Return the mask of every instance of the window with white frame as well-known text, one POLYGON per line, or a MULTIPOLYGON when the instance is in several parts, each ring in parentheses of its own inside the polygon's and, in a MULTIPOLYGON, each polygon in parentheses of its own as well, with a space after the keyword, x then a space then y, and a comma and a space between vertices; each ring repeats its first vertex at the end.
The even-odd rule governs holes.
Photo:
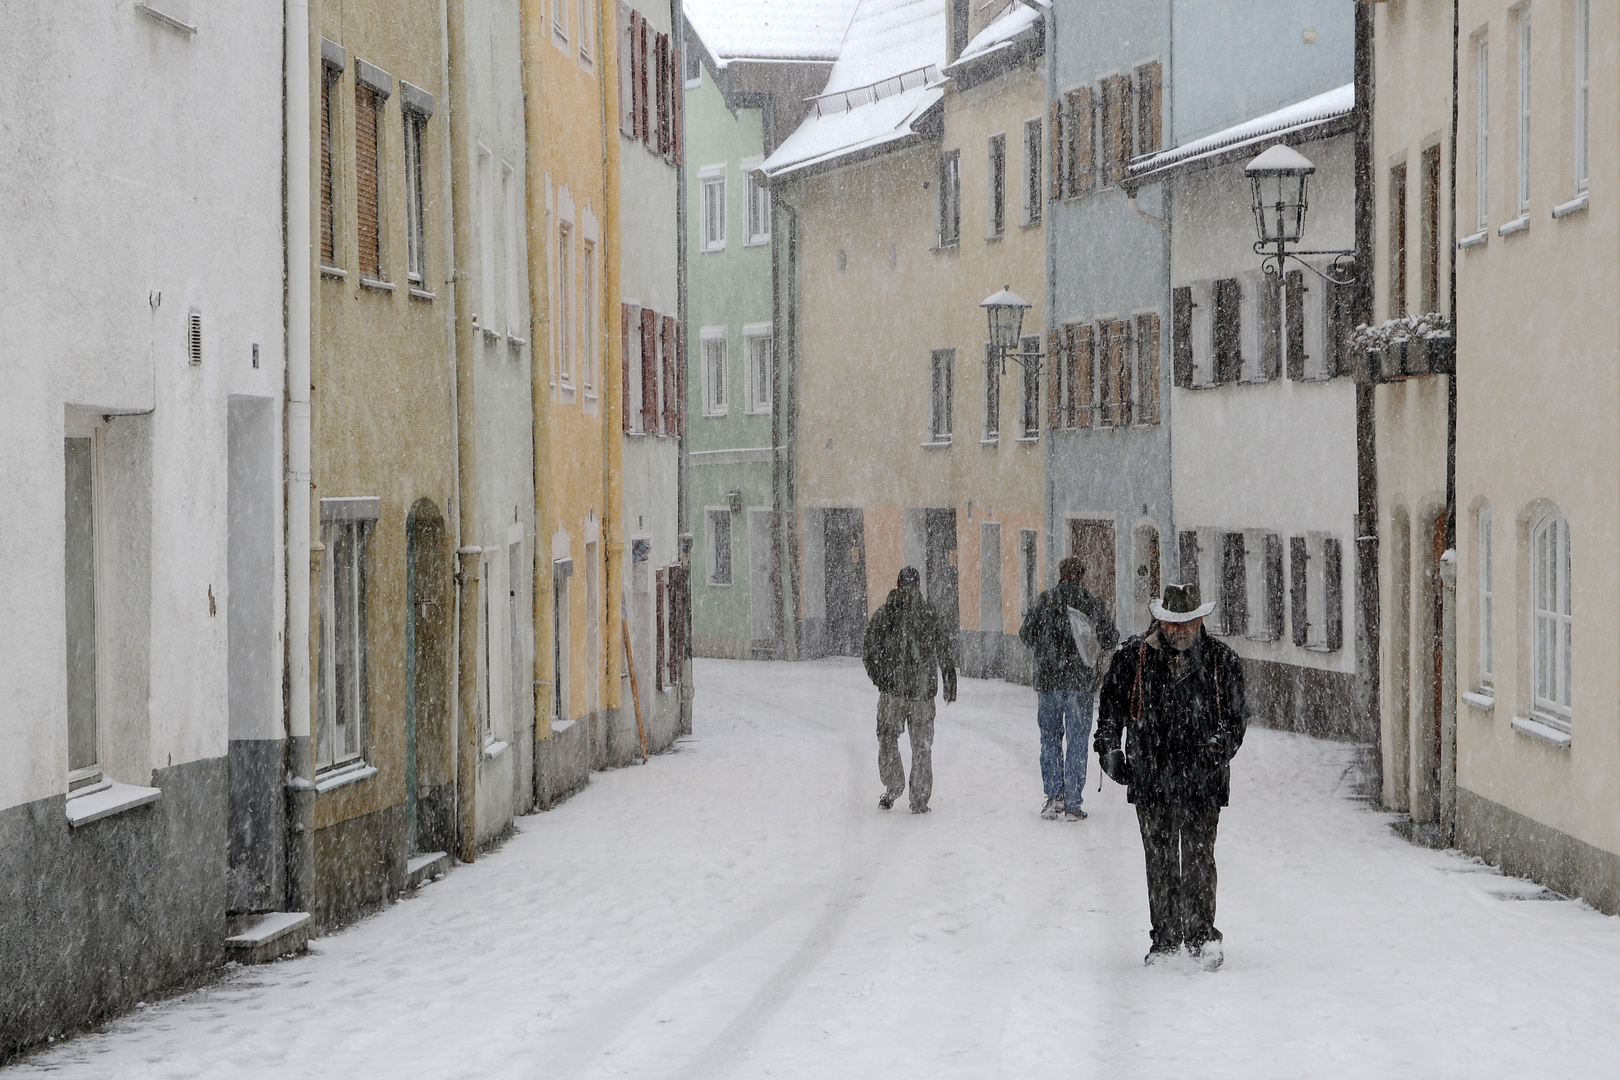
POLYGON ((491 633, 491 594, 493 590, 492 563, 487 557, 481 560, 481 580, 485 585, 479 596, 479 625, 478 656, 479 670, 477 694, 479 712, 478 729, 482 737, 482 745, 487 749, 496 741, 494 687, 491 676, 493 644, 491 633))
POLYGON ((930 438, 933 443, 950 443, 952 435, 952 412, 954 349, 933 350, 930 366, 931 377, 930 396, 930 438))
POLYGON ((492 152, 480 143, 476 149, 478 209, 477 228, 477 241, 479 260, 478 300, 475 321, 486 331, 494 333, 501 324, 496 313, 495 200, 492 152))
MULTIPOLYGON (((578 43, 580 59, 588 63, 592 60, 594 48, 594 6, 591 0, 578 0, 578 43)), ((556 0, 561 4, 567 0, 556 0)))
POLYGON ((1272 642, 1282 639, 1285 618, 1284 549, 1282 537, 1274 532, 1248 531, 1245 535, 1246 584, 1247 588, 1246 607, 1249 616, 1245 633, 1248 638, 1255 641, 1272 642))
POLYGON ((744 327, 744 347, 747 366, 746 378, 747 386, 747 411, 752 414, 769 414, 772 408, 774 368, 772 327, 767 324, 751 324, 744 327))
POLYGON ((596 309, 596 298, 597 290, 595 245, 587 239, 583 246, 581 271, 581 382, 588 393, 595 389, 594 379, 597 344, 596 332, 598 316, 596 309))
POLYGON ((958 151, 953 150, 939 154, 937 164, 937 243, 939 247, 954 247, 960 243, 960 164, 958 151))
POLYGON ((569 0, 553 0, 552 6, 553 22, 553 28, 555 33, 560 40, 566 42, 569 35, 569 24, 570 4, 569 0))
POLYGON ((525 339, 527 334, 522 322, 523 300, 523 286, 519 246, 522 229, 518 200, 516 170, 512 164, 503 161, 501 172, 503 219, 504 277, 506 294, 506 334, 515 341, 525 339))
POLYGON ((1478 514, 1477 576, 1479 605, 1478 646, 1479 686, 1485 690, 1494 686, 1494 653, 1493 642, 1494 586, 1492 516, 1489 504, 1482 504, 1478 514))
POLYGON ((703 411, 705 416, 713 417, 724 416, 728 413, 728 350, 727 327, 704 327, 700 333, 703 363, 703 411))
MULTIPOLYGON (((1038 438, 1040 425, 1040 369, 1035 361, 1019 365, 1022 388, 1020 403, 1020 439, 1031 440, 1038 438)), ((1022 339, 1021 349, 1024 354, 1031 356, 1040 351, 1040 340, 1038 336, 1027 336, 1022 339)))
POLYGON ((732 585, 732 530, 731 515, 728 508, 711 508, 706 511, 708 523, 708 581, 709 585, 728 586, 732 585))
POLYGON ((571 321, 573 294, 573 281, 571 271, 571 258, 572 230, 566 223, 559 226, 557 237, 556 264, 557 274, 554 292, 557 305, 557 314, 555 320, 556 345, 559 380, 564 387, 571 387, 573 383, 573 330, 571 321))
POLYGON ((746 244, 755 245, 769 243, 771 234, 771 206, 769 190, 754 173, 760 164, 758 160, 744 162, 742 168, 747 187, 747 221, 746 244))
POLYGON ((1566 732, 1570 730, 1572 657, 1571 548, 1568 523, 1560 513, 1551 510, 1537 521, 1531 535, 1532 653, 1532 708, 1537 718, 1566 732))
POLYGON ((407 234, 407 279, 409 284, 421 287, 426 285, 426 254, 422 154, 422 137, 426 122, 422 112, 406 107, 403 111, 405 183, 405 214, 407 234))
POLYGON ((1518 140, 1517 153, 1516 208, 1517 216, 1528 214, 1530 198, 1530 151, 1531 87, 1531 9, 1526 5, 1518 10, 1518 45, 1517 130, 1518 140))
POLYGON ((1475 39, 1475 120, 1476 136, 1475 159, 1475 207, 1476 229, 1482 232, 1487 228, 1489 219, 1489 96, 1488 35, 1482 31, 1475 39))
POLYGON ((1590 0, 1575 0, 1574 83, 1574 186, 1576 194, 1587 191, 1589 175, 1589 40, 1590 0))
POLYGON ((1036 225, 1041 219, 1044 200, 1042 167, 1043 144, 1042 121, 1038 118, 1026 121, 1024 125, 1024 225, 1036 225))
POLYGON ((701 169, 699 175, 701 191, 701 249, 706 252, 724 250, 726 240, 726 165, 707 166, 701 169))
POLYGON ((987 343, 985 347, 984 380, 983 443, 995 442, 999 440, 1000 403, 1000 365, 999 354, 995 346, 987 343))
POLYGON ((318 692, 317 768, 336 769, 362 762, 367 751, 369 698, 367 612, 368 541, 377 517, 377 499, 322 499, 322 539, 326 552, 321 569, 318 692))
POLYGON ((688 39, 685 43, 681 53, 683 70, 683 81, 685 89, 693 89, 701 86, 701 80, 702 68, 700 48, 693 40, 688 39))
POLYGON ((69 427, 64 444, 65 545, 64 582, 66 641, 66 691, 68 734, 68 794, 101 782, 100 722, 101 702, 99 591, 103 580, 98 552, 100 541, 99 432, 92 426, 69 427))
POLYGON ((1005 134, 997 134, 990 137, 988 147, 988 235, 993 238, 1002 236, 1005 232, 1006 214, 1006 177, 1007 151, 1005 134))

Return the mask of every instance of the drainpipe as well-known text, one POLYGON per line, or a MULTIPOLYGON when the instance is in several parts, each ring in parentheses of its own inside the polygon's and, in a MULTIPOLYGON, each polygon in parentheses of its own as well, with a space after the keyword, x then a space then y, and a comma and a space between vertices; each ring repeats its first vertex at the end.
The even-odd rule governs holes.
MULTIPOLYGON (((602 374, 603 504, 602 543, 604 574, 601 617, 606 651, 602 664, 604 719, 592 727, 603 735, 596 764, 606 765, 608 721, 625 708, 626 672, 621 612, 626 599, 623 595, 623 565, 626 552, 623 499, 623 455, 625 439, 617 419, 623 415, 625 387, 622 378, 624 366, 622 329, 614 333, 613 305, 622 304, 622 281, 621 146, 617 120, 618 50, 604 48, 600 79, 604 206, 601 219, 602 233, 603 301, 608 333, 604 334, 606 360, 602 374)), ((616 42, 615 4, 603 1, 598 24, 610 29, 616 42)))
MULTIPOLYGON (((681 592, 679 603, 682 624, 675 635, 681 643, 682 654, 679 658, 679 730, 684 736, 692 733, 694 685, 691 645, 691 581, 693 536, 688 505, 690 489, 689 454, 687 427, 688 404, 683 393, 677 407, 677 503, 681 592)), ((683 345, 691 340, 688 325, 687 235, 686 224, 687 203, 685 154, 682 146, 676 153, 677 320, 683 345)), ((679 53, 683 70, 676 73, 674 93, 684 95, 685 27, 681 0, 671 0, 672 33, 684 43, 679 53)), ((677 386, 687 389, 686 354, 684 347, 676 360, 683 366, 677 377, 677 386)), ((671 104, 685 118, 683 101, 671 104)), ((683 118, 682 139, 685 131, 683 118)))
MULTIPOLYGON (((451 349, 452 422, 456 449, 455 483, 457 548, 457 665, 456 776, 457 859, 469 863, 476 859, 477 771, 480 757, 478 660, 482 549, 477 543, 477 470, 474 416, 475 397, 472 334, 461 334, 459 328, 472 326, 469 295, 460 288, 462 266, 471 265, 471 229, 448 226, 453 278, 451 349)), ((450 196, 445 202, 453 217, 466 212, 466 199, 456 200, 454 192, 471 193, 468 157, 468 134, 463 128, 467 105, 465 13, 464 0, 440 0, 442 49, 448 89, 447 150, 450 196)))
POLYGON ((1456 610, 1457 552, 1451 547, 1442 556, 1440 570, 1442 589, 1442 660, 1440 714, 1441 741, 1439 769, 1439 792, 1441 843, 1449 848, 1454 841, 1456 816, 1456 706, 1457 614, 1456 610))
POLYGON ((310 24, 308 0, 287 0, 285 11, 286 327, 286 435, 287 451, 286 556, 288 692, 287 696, 288 770, 287 900, 290 911, 309 911, 314 885, 314 801, 310 673, 311 531, 311 241, 310 24))

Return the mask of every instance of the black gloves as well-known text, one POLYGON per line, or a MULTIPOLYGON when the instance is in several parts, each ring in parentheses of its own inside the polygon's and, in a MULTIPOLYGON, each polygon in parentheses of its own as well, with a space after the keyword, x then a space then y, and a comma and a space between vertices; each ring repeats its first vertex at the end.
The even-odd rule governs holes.
POLYGON ((1130 781, 1130 767, 1123 750, 1117 748, 1107 753, 1101 760, 1101 766, 1105 774, 1116 783, 1123 785, 1128 785, 1130 781))

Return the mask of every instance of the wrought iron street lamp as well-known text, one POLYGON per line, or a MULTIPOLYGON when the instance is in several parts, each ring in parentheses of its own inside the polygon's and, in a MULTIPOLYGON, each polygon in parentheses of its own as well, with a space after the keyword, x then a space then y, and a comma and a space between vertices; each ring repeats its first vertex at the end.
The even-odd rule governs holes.
POLYGON ((980 306, 987 310, 990 343, 999 358, 1001 374, 1005 375, 1007 359, 1010 353, 1013 360, 1026 367, 1039 370, 1040 360, 1044 354, 1038 351, 1022 351, 1021 346, 1021 332, 1024 315, 1032 305, 1011 291, 1008 286, 982 301, 980 306))
POLYGON ((1302 239, 1308 207, 1309 178, 1315 171, 1314 164, 1293 148, 1278 143, 1254 159, 1244 168, 1252 186, 1254 214, 1258 237, 1253 250, 1263 257, 1262 266, 1267 274, 1282 277, 1286 259, 1293 258, 1326 280, 1338 284, 1351 284, 1355 281, 1354 250, 1303 250, 1296 247, 1302 239), (1333 266, 1327 274, 1302 258, 1308 255, 1334 255, 1333 266))

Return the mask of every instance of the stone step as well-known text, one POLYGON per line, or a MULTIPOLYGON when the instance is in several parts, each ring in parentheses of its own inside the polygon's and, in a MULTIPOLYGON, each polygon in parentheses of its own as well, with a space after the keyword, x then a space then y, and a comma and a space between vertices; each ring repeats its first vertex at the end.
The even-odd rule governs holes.
POLYGON ((430 852, 411 857, 407 864, 407 889, 413 890, 448 873, 452 862, 447 852, 430 852))
POLYGON ((245 930, 225 939, 226 958, 242 963, 252 964, 268 962, 306 950, 310 935, 311 919, 308 912, 274 912, 257 916, 245 930))

